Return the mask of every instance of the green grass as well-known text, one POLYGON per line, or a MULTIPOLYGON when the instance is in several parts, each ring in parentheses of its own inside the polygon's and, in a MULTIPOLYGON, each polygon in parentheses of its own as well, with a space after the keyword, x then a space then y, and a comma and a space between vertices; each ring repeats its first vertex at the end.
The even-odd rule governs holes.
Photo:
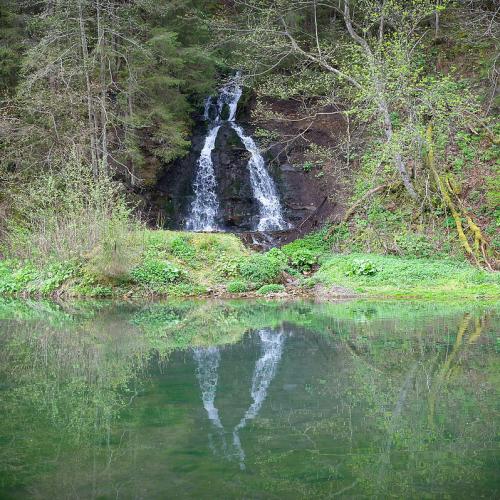
POLYGON ((276 293, 280 293, 285 291, 285 287, 283 285, 279 284, 267 284, 260 287, 257 291, 257 293, 261 295, 266 295, 276 293))
POLYGON ((500 275, 476 268, 466 262, 398 257, 372 254, 351 254, 347 255, 333 255, 325 259, 320 268, 314 276, 314 281, 326 285, 336 285, 348 288, 357 293, 369 296, 416 297, 440 297, 444 298, 463 297, 495 297, 500 298, 500 275))
POLYGON ((202 295, 214 287, 225 287, 226 283, 241 277, 240 265, 252 259, 252 253, 246 249, 238 238, 231 234, 201 234, 156 230, 142 230, 133 235, 134 247, 128 250, 135 256, 121 272, 113 275, 101 272, 93 264, 92 258, 60 262, 56 261, 41 264, 13 259, 0 261, 0 295, 12 295, 46 296, 57 295, 95 297, 118 296, 149 296, 154 295, 185 296, 202 295))
POLYGON ((245 248, 234 234, 203 234, 169 231, 140 230, 133 239, 136 246, 131 251, 135 256, 119 275, 105 274, 94 267, 92 258, 62 262, 54 261, 42 265, 13 259, 0 261, 0 295, 44 297, 54 296, 91 297, 200 296, 211 292, 239 294, 254 290, 259 295, 284 291, 284 271, 301 282, 304 292, 318 284, 328 287, 338 286, 348 288, 360 296, 438 298, 500 298, 500 279, 498 274, 475 268, 466 262, 368 254, 332 254, 320 232, 287 245, 281 249, 273 249, 263 254, 258 254, 245 248))

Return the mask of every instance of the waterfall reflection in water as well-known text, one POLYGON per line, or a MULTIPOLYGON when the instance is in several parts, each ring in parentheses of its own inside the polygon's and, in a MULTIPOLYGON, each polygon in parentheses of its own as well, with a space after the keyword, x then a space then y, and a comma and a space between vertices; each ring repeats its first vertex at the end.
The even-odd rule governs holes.
MULTIPOLYGON (((194 357, 197 364, 196 374, 199 382, 202 395, 203 405, 211 422, 217 430, 222 442, 222 454, 226 455, 227 446, 224 433, 224 429, 220 419, 218 410, 215 406, 215 401, 218 379, 218 369, 220 362, 220 353, 218 347, 210 347, 206 348, 198 348, 194 349, 194 357)), ((216 454, 216 446, 213 442, 212 437, 209 433, 210 448, 216 454)))
MULTIPOLYGON (((225 458, 232 459, 234 455, 239 462, 241 469, 245 469, 245 453, 239 435, 240 430, 246 426, 248 422, 257 416, 267 396, 269 386, 276 374, 277 368, 282 356, 285 335, 283 331, 279 332, 265 329, 257 331, 261 342, 261 356, 256 362, 252 379, 252 384, 250 392, 253 401, 240 421, 234 428, 232 432, 235 454, 228 454, 224 427, 220 419, 218 410, 215 406, 215 400, 218 378, 218 369, 220 362, 220 352, 217 347, 201 348, 194 349, 194 357, 197 364, 196 374, 200 385, 203 404, 209 419, 217 430, 222 442, 222 454, 225 458)), ((210 449, 216 454, 216 447, 213 443, 211 435, 209 434, 210 449)))

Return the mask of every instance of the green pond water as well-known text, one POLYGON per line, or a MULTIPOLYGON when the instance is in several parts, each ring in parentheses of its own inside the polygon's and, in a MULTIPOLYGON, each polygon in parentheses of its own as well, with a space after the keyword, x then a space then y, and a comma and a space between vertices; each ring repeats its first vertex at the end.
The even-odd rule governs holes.
POLYGON ((309 303, 187 301, 141 304, 106 302, 67 303, 0 301, 0 498, 154 499, 159 498, 498 498, 500 494, 499 398, 500 372, 499 307, 489 304, 444 304, 425 302, 356 302, 313 304, 309 303))

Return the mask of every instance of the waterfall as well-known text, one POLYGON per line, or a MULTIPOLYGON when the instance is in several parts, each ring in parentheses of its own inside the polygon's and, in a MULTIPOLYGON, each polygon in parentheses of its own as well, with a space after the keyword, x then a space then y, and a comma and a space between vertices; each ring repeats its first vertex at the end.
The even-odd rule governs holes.
POLYGON ((228 105, 229 111, 227 122, 234 122, 237 109, 237 105, 242 94, 242 88, 239 82, 241 76, 240 72, 237 72, 234 78, 221 88, 217 102, 217 114, 216 121, 220 121, 224 109, 224 105, 228 105))
POLYGON ((210 110, 212 103, 212 98, 213 97, 209 96, 205 99, 204 106, 204 112, 203 117, 204 121, 208 121, 210 118, 210 110))
POLYGON ((232 123, 232 127, 236 132, 251 156, 248 163, 250 175, 250 179, 254 196, 259 204, 259 221, 257 227, 257 231, 264 231, 282 229, 286 228, 287 224, 283 218, 281 204, 273 181, 266 168, 264 159, 254 141, 251 137, 246 135, 241 127, 235 123, 232 123))
POLYGON ((283 218, 281 205, 274 182, 267 170, 264 159, 253 139, 245 134, 243 128, 235 122, 237 106, 242 93, 242 88, 240 82, 241 75, 238 71, 235 76, 225 85, 221 88, 215 105, 211 96, 205 100, 203 117, 205 121, 211 122, 197 165, 197 170, 193 187, 195 196, 191 206, 191 211, 186 224, 186 229, 196 231, 215 231, 219 230, 216 220, 219 209, 219 203, 217 195, 217 183, 213 164, 211 156, 221 124, 225 106, 229 107, 226 121, 236 133, 250 154, 248 166, 253 194, 259 205, 259 219, 256 230, 263 231, 286 229, 288 225, 283 218), (211 119, 211 113, 215 113, 215 120, 211 119))
POLYGON ((258 414, 267 396, 268 388, 276 373, 277 368, 282 355, 284 339, 283 332, 278 333, 267 330, 261 330, 258 332, 261 342, 261 356, 256 363, 252 379, 251 396, 253 401, 243 417, 233 430, 233 443, 238 453, 238 457, 241 469, 245 469, 245 455, 238 432, 247 425, 248 421, 254 419, 258 414))
POLYGON ((186 229, 196 231, 214 231, 218 229, 216 222, 216 218, 219 208, 219 204, 216 192, 217 183, 211 155, 214 148, 217 135, 221 125, 217 125, 210 128, 207 134, 205 141, 198 163, 198 168, 194 184, 194 188, 195 198, 191 207, 191 214, 186 225, 186 229))

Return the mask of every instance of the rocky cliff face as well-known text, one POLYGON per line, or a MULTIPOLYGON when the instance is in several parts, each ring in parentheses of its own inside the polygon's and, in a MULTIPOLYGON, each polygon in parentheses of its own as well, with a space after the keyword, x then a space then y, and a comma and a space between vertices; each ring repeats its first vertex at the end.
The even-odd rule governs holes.
MULTIPOLYGON (((282 203, 286 220, 301 232, 313 228, 340 210, 338 190, 335 180, 327 175, 318 176, 316 172, 306 172, 297 159, 303 146, 299 143, 284 151, 282 145, 271 146, 266 154, 268 170, 276 183, 282 203)), ((235 131, 227 124, 222 124, 212 156, 218 187, 218 195, 220 203, 219 225, 229 231, 242 232, 251 230, 255 225, 258 218, 258 206, 252 192, 247 164, 249 155, 235 131)), ((207 124, 199 116, 191 138, 192 146, 188 154, 165 167, 160 175, 156 186, 146 193, 146 203, 149 207, 151 219, 158 221, 163 227, 171 229, 183 229, 193 200, 193 181, 207 129, 207 124)), ((247 132, 252 132, 252 127, 245 119, 249 109, 243 107, 239 114, 238 119, 247 132)), ((318 134, 324 134, 323 125, 318 129, 318 134)))
MULTIPOLYGON (((212 156, 218 187, 217 191, 220 203, 220 213, 218 223, 227 230, 240 231, 250 230, 255 223, 258 212, 258 207, 252 193, 247 165, 249 156, 246 150, 238 137, 228 124, 223 124, 220 129, 212 156)), ((165 227, 173 229, 180 229, 184 227, 194 197, 193 182, 199 157, 206 132, 206 124, 200 123, 195 129, 191 140, 192 146, 189 154, 170 165, 163 172, 156 187, 156 191, 152 193, 151 202, 153 209, 159 213, 165 227)))

